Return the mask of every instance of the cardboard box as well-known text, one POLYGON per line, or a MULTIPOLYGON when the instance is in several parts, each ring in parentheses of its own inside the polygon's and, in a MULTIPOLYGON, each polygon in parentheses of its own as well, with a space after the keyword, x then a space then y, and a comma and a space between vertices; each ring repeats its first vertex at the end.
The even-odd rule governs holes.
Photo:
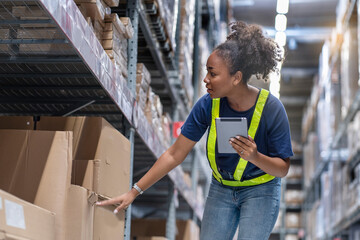
POLYGON ((41 7, 37 6, 13 6, 12 8, 12 12, 13 16, 20 18, 29 17, 47 17, 47 15, 46 13, 41 7))
POLYGON ((67 55, 72 54, 75 52, 69 44, 64 44, 60 43, 58 44, 19 44, 19 53, 23 54, 27 54, 42 55, 40 54, 47 55, 67 55))
MULTIPOLYGON (((0 29, 0 39, 10 39, 10 29, 0 29)), ((0 44, 0 53, 10 53, 12 52, 9 44, 0 44)))
POLYGON ((110 7, 117 7, 119 4, 119 0, 104 0, 105 3, 110 7))
POLYGON ((25 28, 21 29, 18 29, 17 32, 17 38, 20 39, 65 39, 65 36, 56 29, 58 28, 42 28, 44 29, 38 28, 25 28))
POLYGON ((123 164, 120 160, 112 162, 108 162, 105 160, 73 160, 72 182, 73 184, 81 186, 103 196, 108 197, 115 197, 121 195, 129 190, 129 181, 130 177, 128 168, 126 169, 123 168, 123 164))
POLYGON ((33 117, 31 116, 1 116, 0 119, 0 129, 15 129, 30 130, 34 130, 34 124, 33 117))
POLYGON ((55 239, 55 214, 48 211, 16 197, 4 191, 0 190, 0 239, 12 239, 10 235, 14 235, 18 237, 23 237, 27 239, 46 240, 50 240, 55 239))
POLYGON ((176 240, 199 240, 200 236, 200 230, 198 226, 194 221, 190 220, 185 220, 187 221, 181 220, 177 220, 177 224, 176 222, 177 227, 177 231, 176 240))
MULTIPOLYGON (((82 186, 84 181, 89 184, 89 178, 84 179, 85 173, 87 171, 97 178, 91 185, 84 185, 84 187, 93 186, 89 189, 105 196, 112 197, 128 191, 130 178, 129 176, 130 170, 130 141, 115 129, 105 120, 99 117, 41 117, 36 123, 36 130, 59 131, 73 131, 72 145, 74 149, 72 159, 76 159, 77 169, 75 174, 81 174, 72 176, 77 178, 72 182, 82 186), (95 166, 95 172, 90 170, 89 163, 95 166), (79 160, 85 160, 82 165, 83 169, 81 171, 79 160), (87 162, 93 158, 94 162, 87 162)), ((0 117, 0 129, 18 129, 35 129, 35 124, 30 117, 0 117)))
POLYGON ((80 10, 85 18, 89 17, 93 20, 98 20, 103 21, 105 17, 106 11, 107 6, 100 0, 75 0, 75 3, 81 6, 80 10))
POLYGON ((93 240, 117 240, 124 239, 125 217, 125 211, 121 211, 115 215, 113 212, 115 210, 115 206, 98 207, 96 206, 94 215, 93 240))
POLYGON ((94 204, 97 200, 97 195, 90 191, 82 187, 74 185, 71 185, 69 189, 68 200, 66 214, 66 240, 116 240, 123 239, 124 235, 125 213, 122 211, 115 215, 113 212, 116 206, 109 206, 103 207, 95 206, 94 204))
POLYGON ((64 221, 63 223, 66 203, 67 193, 70 184, 72 157, 72 132, 66 132, 32 131, 28 130, 0 130, 0 166, 8 166, 5 168, 0 168, 0 188, 25 200, 48 210, 56 214, 55 222, 57 239, 64 239, 64 221))
POLYGON ((115 129, 104 119, 100 117, 41 117, 37 125, 37 130, 64 131, 73 131, 73 148, 74 150, 73 159, 80 160, 102 159, 106 159, 107 162, 111 162, 116 160, 120 160, 119 156, 122 156, 121 161, 126 162, 130 161, 130 142, 120 133, 115 129), (121 155, 116 155, 117 152, 112 151, 121 151, 121 155))
MULTIPOLYGON (((162 237, 166 236, 166 220, 158 219, 136 219, 132 220, 131 227, 131 236, 139 238, 140 237, 148 237, 157 236, 162 237)), ((177 220, 176 225, 177 229, 176 240, 198 240, 200 235, 200 230, 196 223, 191 220, 177 220)))
POLYGON ((136 240, 168 240, 168 238, 159 236, 154 236, 150 237, 137 237, 136 240))

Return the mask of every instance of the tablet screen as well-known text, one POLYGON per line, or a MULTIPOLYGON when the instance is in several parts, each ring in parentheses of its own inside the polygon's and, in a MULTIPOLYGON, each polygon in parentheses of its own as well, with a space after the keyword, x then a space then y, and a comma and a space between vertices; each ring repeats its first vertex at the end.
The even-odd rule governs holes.
POLYGON ((218 152, 221 153, 237 153, 234 148, 230 145, 229 141, 231 137, 241 136, 248 137, 247 119, 246 118, 234 117, 220 117, 222 118, 217 118, 215 119, 216 125, 217 141, 218 147, 218 152))

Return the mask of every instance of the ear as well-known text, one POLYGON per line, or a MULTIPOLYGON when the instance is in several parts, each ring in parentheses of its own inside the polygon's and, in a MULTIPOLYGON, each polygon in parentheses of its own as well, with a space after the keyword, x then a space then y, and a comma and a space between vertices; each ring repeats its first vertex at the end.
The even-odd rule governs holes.
POLYGON ((234 82, 233 80, 234 85, 238 85, 242 80, 242 76, 243 76, 241 71, 237 71, 234 75, 234 82))

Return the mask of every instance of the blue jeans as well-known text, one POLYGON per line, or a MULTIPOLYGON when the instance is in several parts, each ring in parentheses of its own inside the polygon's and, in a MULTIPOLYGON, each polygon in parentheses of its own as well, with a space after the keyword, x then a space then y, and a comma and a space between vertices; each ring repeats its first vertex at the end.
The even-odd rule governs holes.
POLYGON ((201 225, 200 240, 232 240, 238 226, 239 226, 238 240, 267 240, 274 226, 278 216, 279 211, 281 187, 281 179, 277 178, 267 183, 255 186, 245 187, 234 187, 224 186, 213 178, 205 206, 204 213, 201 225))

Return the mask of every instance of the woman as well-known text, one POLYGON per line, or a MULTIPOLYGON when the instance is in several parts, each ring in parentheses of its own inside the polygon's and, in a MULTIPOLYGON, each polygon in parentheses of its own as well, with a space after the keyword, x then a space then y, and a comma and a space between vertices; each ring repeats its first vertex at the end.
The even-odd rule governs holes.
POLYGON ((290 159, 292 152, 289 125, 285 110, 280 101, 265 90, 261 90, 249 85, 248 81, 252 75, 261 76, 266 79, 271 71, 275 71, 278 62, 282 60, 281 51, 274 41, 264 36, 260 27, 256 25, 249 25, 243 22, 231 23, 231 32, 225 42, 216 47, 208 59, 206 67, 208 72, 204 80, 208 93, 198 100, 187 119, 177 140, 155 163, 151 169, 139 180, 129 192, 110 200, 98 203, 97 205, 120 204, 116 212, 129 206, 137 196, 182 162, 208 128, 207 155, 213 173, 213 177, 206 203, 201 228, 201 240, 231 240, 239 226, 238 239, 252 239, 257 240, 268 239, 277 218, 279 210, 281 177, 286 176, 290 165, 290 159), (249 138, 238 136, 229 140, 229 144, 236 150, 237 154, 221 154, 217 152, 215 117, 247 117, 249 129, 249 138))

